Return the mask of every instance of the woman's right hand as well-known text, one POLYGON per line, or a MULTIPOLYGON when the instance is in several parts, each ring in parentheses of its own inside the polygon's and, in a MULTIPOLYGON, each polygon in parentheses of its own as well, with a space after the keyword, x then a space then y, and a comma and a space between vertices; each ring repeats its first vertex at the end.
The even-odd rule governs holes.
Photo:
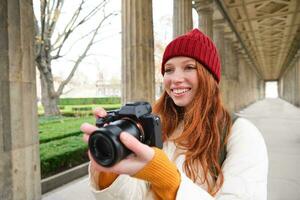
MULTIPOLYGON (((139 171, 153 158, 154 154, 154 150, 150 147, 142 143, 130 134, 126 132, 120 132, 120 140, 127 148, 134 153, 130 155, 118 163, 111 167, 104 167, 98 164, 93 158, 88 151, 89 158, 91 162, 91 167, 95 170, 99 172, 112 172, 118 174, 123 174, 134 175, 139 171)), ((83 133, 84 131, 83 140, 88 143, 89 138, 92 133, 99 128, 88 123, 83 123, 80 128, 83 133)), ((97 108, 94 112, 95 118, 104 117, 108 114, 103 108, 97 108)))

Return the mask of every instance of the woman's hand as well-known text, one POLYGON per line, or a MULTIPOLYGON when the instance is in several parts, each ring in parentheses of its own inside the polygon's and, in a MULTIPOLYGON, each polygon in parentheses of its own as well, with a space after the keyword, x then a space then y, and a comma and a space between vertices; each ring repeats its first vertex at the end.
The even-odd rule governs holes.
MULTIPOLYGON (((96 162, 90 154, 90 152, 88 152, 91 163, 91 167, 95 170, 102 172, 111 172, 119 174, 123 174, 134 175, 139 171, 153 158, 154 154, 154 150, 150 147, 140 142, 133 136, 126 132, 122 132, 120 135, 120 139, 123 144, 134 153, 130 155, 115 165, 111 167, 104 167, 96 163, 96 162)), ((86 123, 82 124, 80 129, 84 132, 83 140, 88 144, 89 137, 91 133, 98 129, 96 126, 86 123)), ((103 117, 107 115, 106 111, 102 108, 98 108, 94 110, 94 114, 96 118, 103 117)))

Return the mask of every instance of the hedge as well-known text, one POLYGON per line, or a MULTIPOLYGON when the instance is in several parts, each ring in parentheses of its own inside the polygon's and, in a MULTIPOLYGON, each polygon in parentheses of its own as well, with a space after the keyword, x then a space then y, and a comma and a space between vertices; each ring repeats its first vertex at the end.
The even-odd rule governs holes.
POLYGON ((93 124, 94 124, 96 120, 95 119, 94 117, 87 117, 85 118, 61 118, 61 120, 57 121, 50 121, 47 123, 45 122, 41 124, 39 124, 39 130, 40 144, 45 143, 53 140, 60 139, 71 136, 78 135, 81 133, 79 129, 82 123, 87 122, 93 124))
POLYGON ((41 172, 42 179, 44 178, 60 172, 88 161, 87 150, 87 144, 84 143, 82 139, 82 133, 78 136, 73 136, 58 140, 46 143, 40 145, 41 172))
POLYGON ((95 104, 120 104, 121 102, 121 98, 119 97, 103 97, 99 98, 60 98, 59 101, 59 105, 78 105, 95 104))

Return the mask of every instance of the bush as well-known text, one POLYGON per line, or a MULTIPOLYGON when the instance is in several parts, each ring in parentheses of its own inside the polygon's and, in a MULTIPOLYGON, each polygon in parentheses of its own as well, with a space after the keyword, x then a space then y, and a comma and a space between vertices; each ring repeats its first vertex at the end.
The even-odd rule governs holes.
POLYGON ((81 133, 79 129, 82 123, 87 122, 93 124, 95 123, 95 118, 93 117, 86 117, 84 118, 59 118, 58 117, 56 121, 50 121, 39 124, 39 129, 40 143, 45 143, 54 140, 60 139, 71 136, 78 135, 81 133))
POLYGON ((65 106, 59 105, 58 104, 58 108, 61 110, 65 109, 65 106))
POLYGON ((75 111, 92 111, 93 108, 91 107, 72 107, 72 110, 75 111))
POLYGON ((46 143, 40 145, 41 170, 42 179, 44 178, 60 172, 88 161, 87 150, 87 146, 82 140, 82 133, 78 136, 73 136, 58 140, 46 143))
POLYGON ((121 102, 121 98, 119 97, 103 97, 99 98, 63 98, 59 99, 59 105, 79 105, 96 104, 120 104, 121 102))

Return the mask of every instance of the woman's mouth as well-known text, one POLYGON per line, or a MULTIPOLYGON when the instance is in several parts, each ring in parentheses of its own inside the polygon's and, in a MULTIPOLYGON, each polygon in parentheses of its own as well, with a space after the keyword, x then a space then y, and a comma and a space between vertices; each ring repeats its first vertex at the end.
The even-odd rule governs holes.
POLYGON ((182 95, 191 90, 191 88, 179 88, 181 89, 173 88, 175 89, 171 89, 172 93, 174 93, 174 95, 178 96, 182 95))

